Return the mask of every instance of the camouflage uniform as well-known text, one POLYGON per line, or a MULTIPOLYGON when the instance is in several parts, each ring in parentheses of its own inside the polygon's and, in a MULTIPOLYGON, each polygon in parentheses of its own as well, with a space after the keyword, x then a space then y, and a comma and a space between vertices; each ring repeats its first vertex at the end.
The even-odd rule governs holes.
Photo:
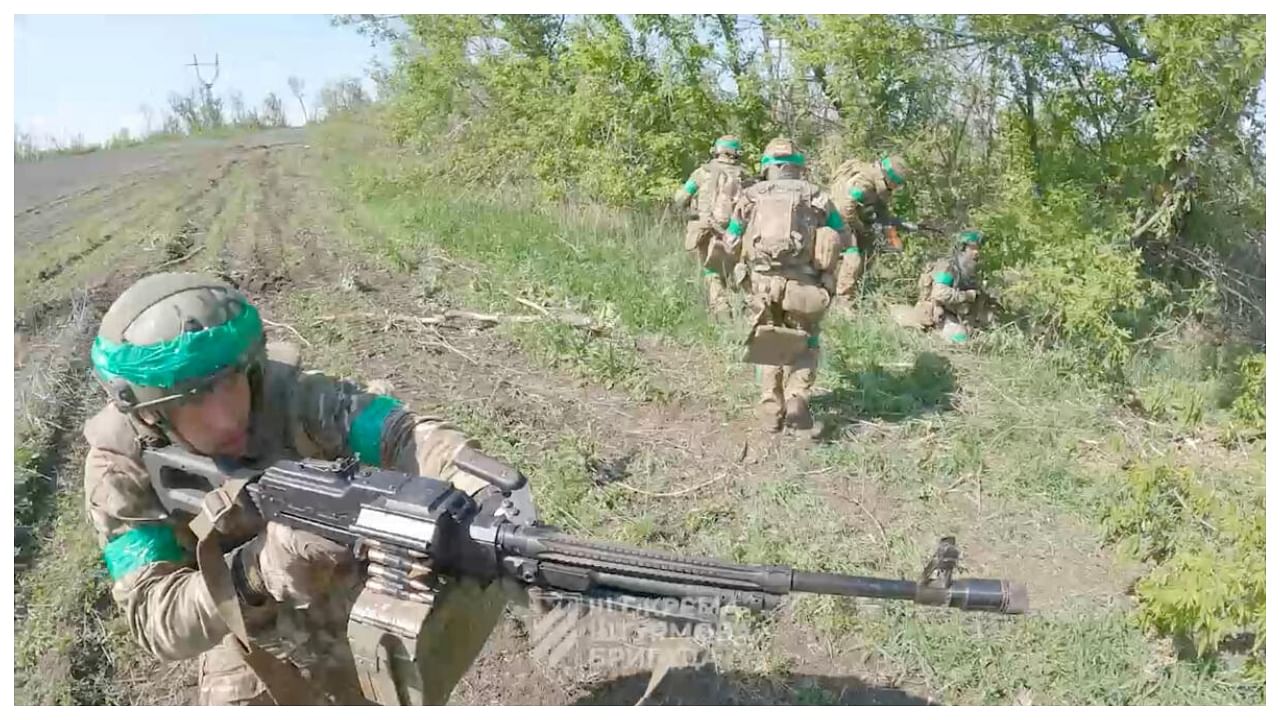
POLYGON ((808 403, 818 368, 820 323, 830 304, 839 255, 849 243, 848 231, 830 198, 816 185, 802 178, 803 158, 788 139, 772 140, 762 161, 766 168, 766 179, 745 190, 738 201, 728 231, 731 237, 742 238, 743 263, 749 268, 750 304, 756 315, 748 347, 748 361, 771 356, 790 359, 780 364, 757 362, 761 389, 759 414, 767 429, 777 431, 784 422, 800 430, 813 428, 808 403), (781 261, 769 258, 763 250, 763 236, 786 234, 789 230, 798 247, 781 261), (797 346, 776 354, 770 346, 780 348, 785 344, 797 346), (763 229, 772 223, 780 223, 778 230, 763 229))
MULTIPOLYGON (((140 455, 145 445, 167 442, 155 429, 128 416, 111 403, 86 423, 84 433, 90 447, 85 463, 85 503, 100 546, 127 544, 140 533, 171 533, 169 552, 160 559, 137 550, 122 566, 119 552, 114 553, 112 593, 137 643, 164 662, 200 656, 200 703, 205 704, 272 704, 265 686, 245 662, 193 562, 194 539, 185 519, 168 515, 152 489, 140 455)), ((250 376, 254 395, 248 464, 264 466, 281 459, 309 457, 329 459, 350 455, 358 433, 374 433, 384 467, 443 478, 472 494, 486 486, 482 481, 452 467, 451 459, 468 440, 441 419, 411 414, 385 396, 371 394, 350 383, 300 369, 298 349, 286 344, 271 344, 259 373, 250 376), (370 426, 368 409, 391 407, 383 423, 370 426)), ((245 620, 258 646, 297 665, 323 701, 341 704, 364 704, 346 641, 346 619, 358 588, 342 587, 304 611, 271 602, 262 607, 244 607, 245 620)), ((442 595, 437 606, 464 606, 464 620, 450 630, 484 635, 477 641, 457 643, 477 650, 499 619, 505 602, 496 583, 485 589, 456 582, 457 591, 442 595)), ((242 513, 232 521, 225 552, 259 534, 264 526, 257 517, 242 513)), ((450 689, 467 669, 475 655, 438 657, 432 671, 451 676, 450 689)))
POLYGON ((673 204, 678 208, 686 208, 692 199, 697 217, 686 224, 685 249, 693 253, 702 271, 707 288, 709 304, 714 312, 729 311, 729 288, 738 257, 728 254, 722 240, 736 200, 741 190, 751 185, 753 179, 745 168, 738 163, 739 140, 733 136, 724 136, 717 140, 713 151, 715 157, 695 170, 687 181, 674 195, 673 204))
POLYGON ((855 241, 844 253, 837 278, 836 293, 839 297, 850 297, 870 260, 874 245, 873 224, 893 219, 889 205, 895 185, 885 172, 884 163, 888 162, 903 173, 900 179, 905 179, 907 169, 900 158, 892 157, 875 164, 855 159, 847 161, 837 169, 832 186, 833 199, 840 214, 850 229, 855 241))
POLYGON ((920 275, 917 283, 918 295, 915 306, 896 305, 891 308, 891 316, 900 326, 924 330, 935 329, 941 331, 946 338, 955 342, 965 342, 974 326, 985 323, 989 312, 984 291, 974 268, 966 272, 956 256, 936 260, 920 275))

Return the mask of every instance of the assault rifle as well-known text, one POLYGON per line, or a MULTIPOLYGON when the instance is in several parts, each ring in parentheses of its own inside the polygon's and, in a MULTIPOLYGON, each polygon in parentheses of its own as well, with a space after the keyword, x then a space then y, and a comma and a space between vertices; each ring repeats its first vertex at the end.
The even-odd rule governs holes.
POLYGON ((659 616, 681 613, 664 599, 709 606, 734 606, 760 612, 777 606, 784 595, 795 592, 913 601, 917 604, 1012 614, 1025 613, 1029 605, 1025 587, 998 579, 952 579, 960 557, 953 537, 944 538, 918 580, 879 578, 797 570, 787 567, 736 564, 681 556, 575 537, 532 520, 535 512, 521 472, 467 447, 454 460, 455 466, 488 482, 492 487, 472 497, 445 481, 360 465, 353 459, 280 461, 264 469, 234 467, 172 447, 145 450, 143 459, 154 489, 169 512, 199 516, 207 493, 232 481, 240 481, 260 518, 317 534, 351 547, 356 558, 366 563, 364 589, 352 612, 348 630, 365 694, 387 705, 402 699, 386 690, 386 679, 371 675, 396 660, 414 662, 418 633, 435 597, 453 577, 470 577, 482 581, 504 580, 549 591, 551 597, 659 616))
POLYGON ((935 234, 945 234, 942 229, 927 223, 918 223, 906 221, 899 218, 892 218, 882 221, 878 220, 874 223, 877 245, 882 252, 893 253, 900 253, 903 249, 903 243, 897 232, 900 229, 910 232, 927 232, 935 234))

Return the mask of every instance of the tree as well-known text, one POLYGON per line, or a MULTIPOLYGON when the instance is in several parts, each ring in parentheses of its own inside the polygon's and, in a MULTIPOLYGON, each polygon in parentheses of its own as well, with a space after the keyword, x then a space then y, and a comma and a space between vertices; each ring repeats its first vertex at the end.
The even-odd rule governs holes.
POLYGON ((328 83, 322 88, 317 99, 316 114, 320 117, 327 117, 360 109, 368 105, 370 100, 358 78, 346 78, 328 83))
POLYGON ((284 127, 288 125, 287 118, 284 111, 283 102, 273 91, 264 98, 260 118, 261 122, 264 127, 284 127))
POLYGON ((303 124, 308 123, 308 115, 303 96, 305 88, 305 84, 303 80, 296 76, 290 76, 287 82, 290 90, 298 101, 302 110, 303 124))

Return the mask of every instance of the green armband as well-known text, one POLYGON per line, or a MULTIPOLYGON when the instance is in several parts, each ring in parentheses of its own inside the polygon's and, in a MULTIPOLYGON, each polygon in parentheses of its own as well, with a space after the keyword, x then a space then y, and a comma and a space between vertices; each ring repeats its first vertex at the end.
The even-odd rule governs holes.
POLYGON ((738 219, 734 218, 729 223, 727 229, 727 233, 735 237, 740 237, 743 233, 744 229, 742 224, 738 219))
POLYGON ((113 581, 118 581, 132 572, 149 564, 160 562, 182 563, 186 558, 186 553, 179 543, 173 530, 170 526, 162 524, 150 524, 136 527, 114 538, 106 544, 102 553, 108 573, 113 581))
POLYGON ((845 229, 845 224, 838 211, 834 210, 829 211, 826 221, 826 227, 839 231, 845 229))
POLYGON ((698 187, 697 182, 691 177, 684 185, 682 189, 687 194, 692 195, 696 194, 698 187))
POLYGON ((393 397, 378 394, 354 419, 349 432, 348 444, 351 450, 363 464, 381 465, 381 446, 383 428, 389 415, 396 409, 401 407, 401 403, 393 397))
POLYGON ((860 254, 861 252, 860 248, 856 245, 846 248, 842 253, 842 255, 849 255, 860 254))
POLYGON ((934 273, 933 278, 934 281, 940 284, 950 287, 954 284, 954 278, 950 272, 944 271, 934 273))

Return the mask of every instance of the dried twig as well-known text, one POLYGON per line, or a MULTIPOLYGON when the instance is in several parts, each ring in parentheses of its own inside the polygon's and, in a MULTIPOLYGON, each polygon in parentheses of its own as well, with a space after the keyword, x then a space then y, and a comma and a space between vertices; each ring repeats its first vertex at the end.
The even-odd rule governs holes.
POLYGON ((474 365, 480 364, 473 358, 446 341, 441 333, 433 327, 432 329, 433 333, 438 340, 432 344, 440 346, 456 354, 474 365))
POLYGON ((206 245, 200 245, 186 254, 177 258, 170 259, 155 266, 156 269, 160 269, 179 264, 189 259, 205 249, 206 245))
MULTIPOLYGON (((391 322, 414 323, 425 326, 445 325, 451 322, 461 320, 493 325, 504 323, 529 323, 554 321, 589 330, 596 334, 607 334, 609 328, 598 324, 592 319, 574 314, 552 314, 548 312, 545 316, 488 314, 461 310, 448 310, 437 315, 427 316, 416 316, 388 313, 355 313, 354 316, 385 320, 391 322)), ((319 321, 330 321, 346 316, 322 316, 315 318, 319 321)))
POLYGON ((551 314, 547 309, 527 299, 515 296, 511 296, 515 301, 539 312, 545 316, 550 316, 551 314))
POLYGON ((615 481, 613 484, 632 492, 652 497, 658 497, 665 498, 682 496, 703 488, 724 479, 727 475, 722 473, 714 478, 699 484, 673 492, 653 492, 633 487, 620 481, 615 481))
POLYGON ((883 525, 861 502, 843 494, 836 495, 853 504, 857 507, 869 518, 874 522, 881 536, 884 543, 888 543, 887 533, 883 525))
POLYGON ((277 327, 286 329, 290 331, 309 347, 313 344, 305 338, 300 332, 288 324, 275 322, 262 318, 261 321, 266 325, 273 327, 277 327))

